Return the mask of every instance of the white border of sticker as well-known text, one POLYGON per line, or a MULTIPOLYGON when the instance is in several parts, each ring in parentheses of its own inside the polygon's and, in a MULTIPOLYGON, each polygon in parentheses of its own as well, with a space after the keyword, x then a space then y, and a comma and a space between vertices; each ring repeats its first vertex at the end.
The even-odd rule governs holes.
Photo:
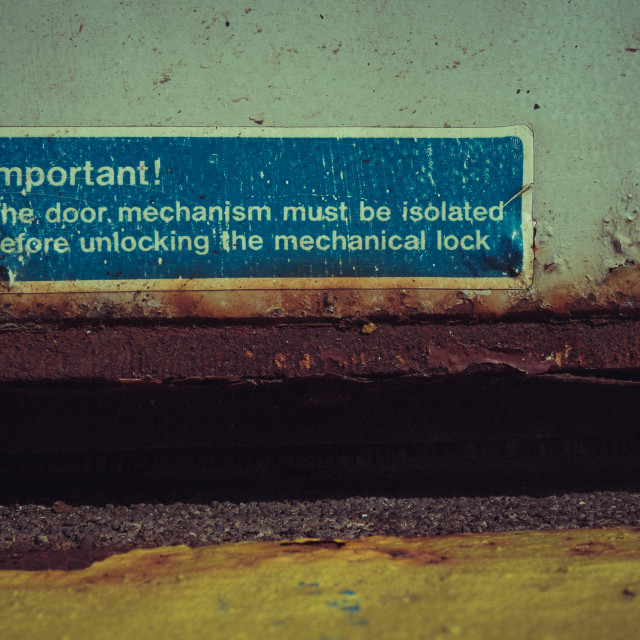
MULTIPOLYGON (((530 288, 533 278, 533 200, 532 189, 528 188, 518 195, 522 200, 523 270, 518 276, 511 278, 381 277, 220 278, 51 281, 21 281, 0 283, 0 293, 72 293, 95 292, 180 291, 269 290, 367 289, 518 290, 530 288)), ((523 143, 523 188, 533 184, 533 131, 527 124, 502 127, 486 128, 437 128, 337 127, 146 127, 135 126, 115 127, 0 127, 0 138, 13 137, 216 137, 277 138, 459 138, 518 137, 523 143)))

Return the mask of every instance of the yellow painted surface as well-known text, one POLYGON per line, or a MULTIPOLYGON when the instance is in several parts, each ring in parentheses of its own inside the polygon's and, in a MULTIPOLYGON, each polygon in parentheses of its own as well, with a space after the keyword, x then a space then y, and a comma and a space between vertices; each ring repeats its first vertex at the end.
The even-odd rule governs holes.
POLYGON ((109 558, 86 569, 74 571, 0 572, 0 636, 4 639, 79 639, 178 638, 182 640, 210 638, 304 638, 329 640, 368 638, 559 638, 629 639, 640 637, 640 529, 620 529, 468 535, 415 539, 373 538, 337 543, 247 543, 191 549, 184 547, 138 550, 109 558))

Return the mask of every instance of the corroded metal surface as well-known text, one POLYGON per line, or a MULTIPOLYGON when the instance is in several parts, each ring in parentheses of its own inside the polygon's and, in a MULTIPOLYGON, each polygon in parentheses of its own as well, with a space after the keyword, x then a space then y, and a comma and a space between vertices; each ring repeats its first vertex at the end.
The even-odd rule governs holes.
MULTIPOLYGON (((311 443, 332 444, 496 441, 508 444, 509 451, 528 451, 527 440, 565 438, 569 446, 596 456, 598 451, 637 451, 638 373, 640 369, 640 321, 590 321, 387 325, 381 322, 202 326, 158 325, 6 326, 0 334, 0 398, 3 409, 3 454, 26 452, 143 450, 182 447, 298 446, 311 443)), ((446 454, 428 453, 429 460, 464 460, 460 450, 446 454)), ((205 463, 217 468, 227 460, 239 463, 229 451, 205 463)), ((247 459, 248 468, 261 462, 247 459)))
POLYGON ((28 330, 6 327, 0 334, 0 382, 70 381, 77 380, 115 381, 234 379, 269 379, 334 375, 343 377, 426 376, 462 373, 468 371, 510 369, 530 374, 588 372, 637 369, 640 364, 640 321, 574 321, 555 323, 520 322, 506 323, 393 325, 380 323, 254 325, 218 326, 86 326, 66 328, 33 325, 28 330))
POLYGON ((598 284, 578 280, 558 282, 547 290, 512 291, 358 290, 291 291, 159 292, 56 294, 3 294, 0 301, 0 319, 6 322, 16 322, 84 318, 102 320, 117 318, 163 319, 168 318, 210 318, 227 319, 246 318, 267 319, 288 318, 301 320, 355 318, 362 317, 415 318, 420 319, 426 316, 448 316, 484 319, 531 316, 581 317, 587 314, 635 317, 640 313, 640 269, 633 264, 605 272, 598 284))

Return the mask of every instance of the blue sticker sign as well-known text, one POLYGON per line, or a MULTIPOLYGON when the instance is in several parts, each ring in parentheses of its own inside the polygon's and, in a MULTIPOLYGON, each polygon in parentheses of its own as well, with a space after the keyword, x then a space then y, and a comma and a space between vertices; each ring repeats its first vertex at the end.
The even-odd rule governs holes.
POLYGON ((258 289, 383 288, 523 289, 531 284, 533 239, 530 185, 532 181, 532 132, 525 125, 494 129, 302 129, 80 128, 67 130, 3 129, 0 139, 0 289, 14 292, 258 289))

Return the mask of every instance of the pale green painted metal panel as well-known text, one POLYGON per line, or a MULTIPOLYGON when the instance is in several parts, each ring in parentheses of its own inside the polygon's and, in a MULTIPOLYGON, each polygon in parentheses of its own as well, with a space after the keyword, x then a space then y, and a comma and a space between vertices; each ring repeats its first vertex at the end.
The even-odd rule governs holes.
MULTIPOLYGON (((152 125, 489 127, 528 123, 534 131, 534 216, 537 232, 534 283, 530 291, 510 292, 304 292, 92 295, 78 298, 49 295, 40 313, 100 315, 104 313, 156 315, 299 315, 371 313, 380 310, 406 314, 455 312, 461 308, 477 314, 546 310, 637 310, 640 281, 635 263, 640 262, 640 231, 638 224, 640 134, 639 129, 640 5, 632 0, 567 2, 544 1, 424 2, 380 2, 376 1, 175 3, 168 1, 149 2, 3 1, 0 35, 3 82, 0 124, 7 126, 152 125)), ((5 294, 5 314, 16 316, 34 314, 34 300, 5 294)))

